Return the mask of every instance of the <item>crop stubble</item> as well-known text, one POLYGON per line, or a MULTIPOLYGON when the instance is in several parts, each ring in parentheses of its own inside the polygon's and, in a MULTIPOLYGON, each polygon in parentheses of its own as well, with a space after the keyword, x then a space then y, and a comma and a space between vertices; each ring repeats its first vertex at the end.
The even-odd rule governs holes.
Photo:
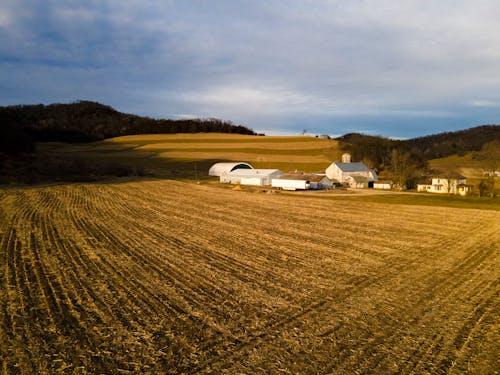
POLYGON ((433 373, 490 372, 498 368, 499 244, 499 213, 491 211, 392 205, 238 192, 170 181, 155 181, 118 184, 92 184, 4 190, 0 192, 0 293, 0 368, 4 373, 63 372, 80 373, 195 372, 384 373, 433 373))

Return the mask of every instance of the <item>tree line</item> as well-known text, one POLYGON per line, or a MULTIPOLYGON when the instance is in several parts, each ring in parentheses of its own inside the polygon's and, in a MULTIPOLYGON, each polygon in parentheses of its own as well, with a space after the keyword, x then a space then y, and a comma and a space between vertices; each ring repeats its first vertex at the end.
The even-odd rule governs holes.
POLYGON ((254 131, 244 126, 214 118, 204 119, 183 119, 179 120, 165 119, 156 119, 118 112, 111 107, 96 102, 86 101, 80 101, 72 104, 28 105, 21 105, 0 107, 0 149, 5 152, 16 151, 24 152, 32 150, 35 142, 57 141, 62 142, 88 142, 126 135, 143 134, 216 132, 255 135, 254 131))
POLYGON ((356 133, 350 133, 338 138, 343 151, 351 153, 353 159, 362 161, 379 174, 393 179, 400 188, 414 188, 419 181, 426 176, 429 169, 428 160, 457 154, 461 156, 472 151, 475 158, 485 158, 491 160, 495 158, 484 156, 484 149, 491 149, 491 141, 500 140, 500 125, 483 125, 469 129, 453 132, 448 132, 405 140, 395 140, 379 136, 373 136, 356 133))

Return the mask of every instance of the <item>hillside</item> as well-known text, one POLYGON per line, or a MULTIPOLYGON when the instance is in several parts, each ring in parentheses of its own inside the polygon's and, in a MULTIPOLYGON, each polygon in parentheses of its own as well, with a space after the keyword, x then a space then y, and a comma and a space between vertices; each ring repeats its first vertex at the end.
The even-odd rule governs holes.
POLYGON ((97 180, 110 176, 146 176, 176 178, 201 178, 212 163, 225 160, 246 161, 259 168, 278 168, 284 171, 297 170, 309 172, 321 172, 333 161, 339 160, 343 152, 351 152, 353 160, 364 162, 378 173, 381 178, 394 179, 401 186, 412 187, 433 168, 448 172, 465 170, 467 177, 480 177, 482 170, 478 169, 479 162, 475 155, 486 143, 500 139, 500 125, 486 125, 455 132, 449 132, 406 140, 395 140, 379 136, 350 133, 334 140, 314 137, 256 137, 252 129, 215 119, 160 120, 121 113, 110 107, 97 103, 83 101, 69 104, 35 105, 0 107, 0 183, 22 182, 31 183, 58 181, 84 181, 97 180), (466 166, 454 161, 463 160, 465 156, 474 162, 466 166))
POLYGON ((481 150, 484 144, 496 140, 500 141, 500 125, 483 125, 468 129, 452 132, 445 132, 437 134, 420 137, 402 141, 410 150, 422 154, 426 160, 446 157, 451 155, 455 155, 463 156, 468 152, 481 150))
POLYGON ((0 107, 0 133, 3 139, 0 143, 0 151, 25 151, 30 149, 29 143, 34 141, 45 142, 49 141, 70 142, 86 142, 133 134, 158 134, 212 132, 224 133, 255 134, 252 130, 240 125, 235 125, 230 122, 217 119, 190 119, 182 120, 154 119, 119 112, 109 106, 94 102, 86 101, 80 101, 72 104, 26 105, 0 107))
POLYGON ((454 156, 462 156, 481 150, 485 144, 495 141, 500 141, 500 125, 483 125, 468 129, 454 132, 447 132, 405 140, 395 140, 380 136, 374 136, 356 133, 350 133, 335 139, 340 142, 341 150, 350 152, 355 160, 364 160, 372 166, 376 171, 381 172, 391 166, 392 150, 396 149, 400 152, 408 154, 411 161, 418 167, 422 169, 427 169, 430 160, 454 156))
POLYGON ((271 136, 261 137, 237 134, 206 133, 194 134, 153 134, 124 136, 91 143, 61 143, 47 142, 38 144, 36 153, 24 155, 14 158, 0 160, 0 183, 8 183, 14 181, 29 183, 52 181, 92 181, 115 176, 144 176, 181 179, 202 179, 207 177, 208 170, 213 163, 220 161, 247 161, 257 168, 277 168, 284 171, 299 170, 311 172, 322 171, 334 160, 339 160, 341 153, 337 141, 310 137, 283 137, 271 136))

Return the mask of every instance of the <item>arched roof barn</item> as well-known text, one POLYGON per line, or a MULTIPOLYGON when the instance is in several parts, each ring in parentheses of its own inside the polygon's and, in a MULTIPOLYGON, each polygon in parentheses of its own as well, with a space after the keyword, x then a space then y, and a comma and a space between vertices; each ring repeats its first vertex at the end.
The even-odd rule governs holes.
POLYGON ((220 176, 224 174, 228 173, 237 169, 253 169, 253 168, 250 164, 242 162, 220 162, 222 163, 217 163, 212 166, 209 170, 209 176, 220 176))

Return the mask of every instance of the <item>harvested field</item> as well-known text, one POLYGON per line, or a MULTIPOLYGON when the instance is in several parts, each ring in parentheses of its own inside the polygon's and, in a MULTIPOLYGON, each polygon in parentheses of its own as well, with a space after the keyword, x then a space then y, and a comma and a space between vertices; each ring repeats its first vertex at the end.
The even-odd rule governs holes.
MULTIPOLYGON (((342 152, 338 142, 334 140, 305 136, 253 136, 236 134, 212 133, 198 133, 194 134, 151 134, 126 136, 108 139, 100 142, 84 143, 37 143, 37 159, 28 161, 29 166, 23 171, 13 167, 9 169, 10 178, 0 175, 0 183, 8 183, 12 181, 19 181, 27 183, 51 181, 44 176, 56 175, 61 181, 67 175, 66 181, 91 181, 94 175, 106 175, 107 171, 119 166, 123 169, 131 169, 125 176, 138 175, 158 178, 200 180, 208 178, 208 170, 215 162, 241 161, 251 163, 254 168, 276 168, 286 172, 295 170, 323 173, 332 161, 340 160, 342 152), (64 162, 71 164, 66 167, 66 173, 56 174, 64 166, 64 162)), ((125 175, 115 172, 115 176, 125 175)))
POLYGON ((146 181, 115 184, 82 184, 0 190, 0 374, 53 373, 365 373, 494 373, 499 369, 500 215, 498 211, 419 206, 389 205, 352 200, 329 200, 287 195, 240 192, 172 181, 146 181))

